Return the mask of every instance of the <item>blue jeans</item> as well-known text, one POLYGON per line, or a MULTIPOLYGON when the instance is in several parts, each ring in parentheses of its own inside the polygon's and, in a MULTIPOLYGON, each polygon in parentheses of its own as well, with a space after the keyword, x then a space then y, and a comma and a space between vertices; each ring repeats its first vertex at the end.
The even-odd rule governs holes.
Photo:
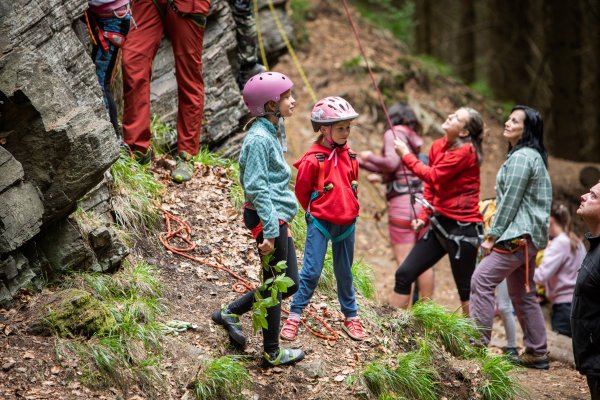
MULTIPOLYGON (((298 290, 294 296, 291 305, 291 311, 300 314, 308 304, 316 288, 322 272, 328 241, 311 221, 307 226, 307 234, 302 269, 300 273, 298 290)), ((342 312, 346 318, 357 316, 358 307, 356 303, 353 285, 352 267, 355 236, 354 232, 342 241, 332 244, 334 272, 336 278, 338 297, 342 312)), ((333 237, 337 237, 348 229, 351 225, 337 225, 324 221, 320 221, 333 237)))
MULTIPOLYGON (((117 107, 111 89, 113 74, 119 59, 119 52, 120 48, 105 38, 108 48, 106 52, 100 45, 97 31, 94 34, 97 44, 93 46, 92 52, 92 56, 96 69, 96 74, 102 91, 104 104, 107 109, 111 123, 118 138, 120 138, 119 126, 118 122, 117 107)), ((130 26, 131 16, 127 15, 122 18, 113 17, 107 18, 96 18, 95 22, 99 28, 107 32, 112 32, 121 34, 125 36, 128 34, 130 26)))

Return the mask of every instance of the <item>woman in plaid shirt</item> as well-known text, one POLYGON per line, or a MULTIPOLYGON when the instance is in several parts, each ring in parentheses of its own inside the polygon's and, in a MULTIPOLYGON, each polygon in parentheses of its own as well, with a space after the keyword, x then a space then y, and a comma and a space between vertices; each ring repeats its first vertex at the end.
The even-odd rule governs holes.
POLYGON ((545 326, 541 308, 536 300, 535 285, 533 281, 536 254, 538 250, 545 247, 548 240, 549 216, 552 199, 551 184, 547 169, 547 154, 543 142, 543 120, 538 111, 526 106, 515 106, 505 124, 503 135, 510 143, 507 158, 497 174, 496 182, 497 198, 497 210, 493 224, 481 246, 486 256, 472 276, 470 314, 481 328, 485 345, 489 344, 494 315, 494 292, 497 285, 506 277, 511 299, 524 334, 525 352, 519 356, 519 364, 525 367, 543 369, 549 368, 545 326))

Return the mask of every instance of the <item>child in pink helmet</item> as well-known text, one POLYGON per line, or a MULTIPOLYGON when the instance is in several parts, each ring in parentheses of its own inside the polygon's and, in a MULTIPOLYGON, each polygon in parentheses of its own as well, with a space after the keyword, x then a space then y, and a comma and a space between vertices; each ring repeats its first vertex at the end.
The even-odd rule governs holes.
MULTIPOLYGON (((279 261, 285 261, 287 266, 281 273, 272 268, 262 268, 262 280, 274 279, 283 273, 293 281, 294 285, 283 294, 283 298, 290 296, 298 289, 298 270, 294 243, 289 232, 289 224, 297 213, 298 207, 294 194, 289 188, 291 177, 291 169, 284 159, 285 143, 284 118, 293 115, 295 100, 290 92, 294 84, 287 76, 276 72, 266 72, 253 76, 245 85, 243 91, 244 101, 250 112, 256 118, 245 137, 239 158, 240 174, 240 182, 244 191, 246 201, 243 214, 244 224, 252 233, 257 243, 261 255, 271 257, 269 266, 273 268, 279 261)), ((263 367, 291 364, 304 359, 304 351, 297 349, 287 349, 279 346, 279 332, 282 296, 280 292, 278 299, 278 304, 267 309, 267 328, 263 330, 263 367)), ((256 289, 247 293, 213 313, 212 320, 226 329, 233 344, 243 348, 247 344, 238 316, 252 310, 256 289)), ((267 299, 270 295, 270 291, 263 291, 260 296, 267 299)))
POLYGON ((295 188, 296 195, 301 205, 306 210, 307 226, 307 234, 299 287, 291 303, 291 312, 281 331, 281 338, 293 341, 296 337, 302 311, 309 303, 320 277, 329 240, 332 244, 334 271, 337 282, 338 299, 345 318, 342 328, 352 339, 360 341, 365 339, 365 333, 360 320, 357 315, 358 310, 353 285, 352 267, 354 247, 354 229, 359 210, 357 195, 358 165, 355 153, 348 148, 347 141, 350 134, 351 123, 358 115, 351 105, 341 97, 327 97, 316 103, 311 114, 311 121, 315 132, 320 132, 312 147, 294 165, 298 170, 295 188))

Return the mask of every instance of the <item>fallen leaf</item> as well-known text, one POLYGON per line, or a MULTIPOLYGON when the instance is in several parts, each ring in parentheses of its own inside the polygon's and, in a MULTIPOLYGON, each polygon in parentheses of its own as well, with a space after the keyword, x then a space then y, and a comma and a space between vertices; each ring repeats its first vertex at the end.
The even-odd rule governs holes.
POLYGON ((23 356, 24 359, 34 359, 35 357, 35 355, 31 352, 27 351, 23 356))
POLYGON ((54 366, 50 368, 52 369, 50 370, 52 374, 58 374, 61 370, 62 369, 58 366, 54 366))

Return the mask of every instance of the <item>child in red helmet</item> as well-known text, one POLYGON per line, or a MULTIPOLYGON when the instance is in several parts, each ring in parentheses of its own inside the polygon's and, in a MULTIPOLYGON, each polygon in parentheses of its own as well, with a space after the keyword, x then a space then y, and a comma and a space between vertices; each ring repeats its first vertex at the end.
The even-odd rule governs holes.
POLYGON ((338 297, 345 319, 342 328, 354 340, 364 340, 365 334, 360 320, 357 315, 358 308, 356 303, 353 285, 352 267, 354 247, 354 229, 359 210, 357 195, 358 165, 355 153, 350 150, 347 144, 347 140, 350 134, 351 123, 358 115, 350 104, 341 97, 327 97, 316 103, 311 114, 311 120, 314 129, 319 135, 310 149, 294 165, 298 170, 295 189, 296 196, 306 212, 307 224, 307 234, 302 268, 299 280, 299 287, 291 303, 291 312, 280 333, 281 338, 293 341, 296 337, 302 311, 308 304, 320 278, 327 249, 328 242, 332 241, 334 271, 337 282, 338 297))

